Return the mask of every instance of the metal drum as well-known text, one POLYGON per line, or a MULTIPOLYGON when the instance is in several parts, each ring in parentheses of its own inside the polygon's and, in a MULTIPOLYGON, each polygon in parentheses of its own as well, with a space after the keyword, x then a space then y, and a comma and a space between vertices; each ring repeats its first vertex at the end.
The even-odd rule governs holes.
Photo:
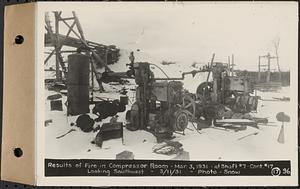
POLYGON ((67 79, 68 101, 68 115, 77 115, 87 113, 89 113, 89 61, 89 57, 85 55, 81 54, 73 54, 68 56, 68 75, 67 79))

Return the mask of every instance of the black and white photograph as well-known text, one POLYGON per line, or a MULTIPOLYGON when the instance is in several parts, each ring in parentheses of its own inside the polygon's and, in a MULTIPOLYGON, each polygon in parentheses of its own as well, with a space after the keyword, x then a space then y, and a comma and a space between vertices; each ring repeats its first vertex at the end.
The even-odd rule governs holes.
MULTIPOLYGON (((65 160, 69 159, 114 160, 119 161, 164 160, 160 162, 186 162, 209 161, 221 162, 234 161, 288 161, 288 166, 283 168, 279 166, 275 169, 267 163, 255 164, 252 168, 268 168, 268 175, 293 176, 298 170, 291 170, 291 164, 297 165, 297 91, 298 50, 297 4, 280 2, 186 2, 110 3, 84 5, 75 3, 44 11, 40 31, 43 35, 43 48, 40 52, 43 59, 43 83, 41 96, 44 106, 44 124, 42 128, 43 138, 38 140, 43 147, 45 159, 65 160)), ((242 174, 228 167, 220 172, 204 166, 201 175, 232 176, 242 174)), ((93 170, 91 166, 83 164, 94 177, 102 169, 93 170)), ((114 174, 101 172, 101 176, 109 176, 114 174)), ((172 176, 172 172, 167 172, 168 176, 172 176)), ((160 164, 157 168, 165 168, 160 164)))

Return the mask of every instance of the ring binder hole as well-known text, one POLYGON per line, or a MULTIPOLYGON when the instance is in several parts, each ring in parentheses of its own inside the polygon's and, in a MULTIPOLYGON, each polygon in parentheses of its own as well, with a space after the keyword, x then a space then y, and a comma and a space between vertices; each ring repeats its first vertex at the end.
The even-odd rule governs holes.
POLYGON ((21 157, 23 154, 23 152, 21 148, 15 148, 14 151, 14 155, 17 157, 21 157))
POLYGON ((21 35, 17 35, 15 38, 15 43, 18 44, 22 44, 24 41, 24 37, 21 35))

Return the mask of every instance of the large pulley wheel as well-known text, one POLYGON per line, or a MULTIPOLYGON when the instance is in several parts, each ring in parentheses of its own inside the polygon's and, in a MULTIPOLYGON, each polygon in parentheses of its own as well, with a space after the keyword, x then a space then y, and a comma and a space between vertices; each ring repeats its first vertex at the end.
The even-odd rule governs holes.
POLYGON ((213 93, 213 84, 210 82, 205 82, 201 83, 197 88, 196 93, 196 98, 202 102, 208 101, 210 99, 210 95, 212 91, 213 93))
POLYGON ((176 131, 183 131, 187 128, 189 119, 188 112, 189 111, 183 110, 179 109, 181 110, 177 110, 174 114, 174 120, 173 129, 176 131))
POLYGON ((196 107, 195 101, 190 95, 187 95, 183 96, 183 97, 181 109, 186 110, 186 113, 193 119, 195 117, 196 107))

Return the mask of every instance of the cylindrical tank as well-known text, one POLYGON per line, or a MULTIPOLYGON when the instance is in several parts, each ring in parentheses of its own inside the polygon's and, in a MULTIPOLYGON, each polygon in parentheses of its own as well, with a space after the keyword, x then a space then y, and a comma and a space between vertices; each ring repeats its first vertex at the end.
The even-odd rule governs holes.
POLYGON ((120 104, 127 105, 128 105, 128 96, 120 96, 120 104))
POLYGON ((79 54, 73 54, 68 56, 68 68, 67 87, 68 93, 67 91, 68 99, 68 109, 67 111, 68 115, 77 115, 81 114, 88 113, 90 112, 89 107, 89 57, 86 55, 81 54, 77 53, 79 54))

